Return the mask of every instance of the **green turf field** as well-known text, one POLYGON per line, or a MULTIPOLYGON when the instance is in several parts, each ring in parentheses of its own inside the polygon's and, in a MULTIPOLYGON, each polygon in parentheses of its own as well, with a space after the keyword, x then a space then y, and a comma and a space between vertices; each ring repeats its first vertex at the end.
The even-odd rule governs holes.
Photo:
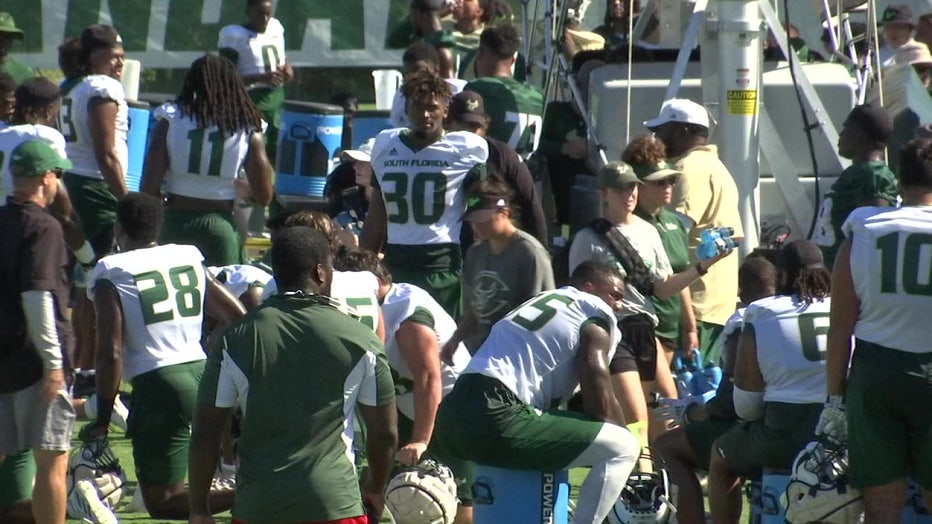
MULTIPOLYGON (((132 452, 130 443, 119 430, 112 429, 110 443, 116 455, 119 459, 127 475, 130 484, 135 490, 136 482, 135 472, 132 463, 132 452)), ((177 521, 168 521, 150 518, 147 513, 127 513, 118 509, 117 516, 121 522, 144 524, 150 524, 166 522, 179 522, 177 521)), ((587 472, 586 468, 577 468, 570 471, 571 498, 575 499, 579 488, 587 472)), ((216 517, 217 523, 229 523, 231 519, 228 511, 216 517)), ((749 510, 745 501, 742 519, 741 523, 748 523, 749 510)), ((70 519, 65 522, 71 524, 81 524, 80 521, 70 519)), ((130 498, 125 497, 121 505, 128 503, 130 498)), ((77 441, 73 441, 73 446, 77 447, 81 444, 77 441)), ((383 518, 381 523, 389 523, 388 518, 383 518)))

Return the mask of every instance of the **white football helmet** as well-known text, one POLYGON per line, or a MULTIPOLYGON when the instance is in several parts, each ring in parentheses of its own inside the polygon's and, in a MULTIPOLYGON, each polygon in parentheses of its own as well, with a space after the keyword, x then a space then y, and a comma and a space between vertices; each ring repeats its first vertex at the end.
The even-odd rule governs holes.
POLYGON ((75 485, 79 480, 88 479, 93 483, 97 490, 98 497, 111 508, 115 508, 122 498, 127 480, 125 473, 121 467, 119 461, 112 451, 106 438, 86 441, 82 446, 71 453, 66 480, 66 488, 70 499, 75 485))
POLYGON ((424 458, 415 466, 400 468, 390 481, 386 489, 385 505, 396 524, 452 524, 456 514, 458 502, 456 481, 450 468, 430 458, 424 458))
POLYGON ((669 522, 674 511, 670 500, 671 494, 671 486, 665 469, 659 468, 653 473, 636 472, 632 473, 607 519, 610 524, 665 524, 669 522))
POLYGON ((835 449, 828 449, 820 442, 815 441, 808 444, 797 456, 793 464, 791 478, 781 502, 786 509, 785 519, 791 523, 822 522, 844 524, 858 521, 864 509, 861 493, 849 484, 847 450, 843 448, 835 449))

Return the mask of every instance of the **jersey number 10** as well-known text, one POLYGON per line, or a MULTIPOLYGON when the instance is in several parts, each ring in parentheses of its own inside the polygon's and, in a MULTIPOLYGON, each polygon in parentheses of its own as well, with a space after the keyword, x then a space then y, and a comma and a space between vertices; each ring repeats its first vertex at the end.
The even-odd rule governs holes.
POLYGON ((880 283, 880 293, 899 293, 898 279, 899 275, 903 292, 909 295, 932 296, 932 235, 923 233, 915 233, 907 234, 901 254, 900 247, 900 232, 893 232, 877 238, 876 247, 881 252, 880 283))

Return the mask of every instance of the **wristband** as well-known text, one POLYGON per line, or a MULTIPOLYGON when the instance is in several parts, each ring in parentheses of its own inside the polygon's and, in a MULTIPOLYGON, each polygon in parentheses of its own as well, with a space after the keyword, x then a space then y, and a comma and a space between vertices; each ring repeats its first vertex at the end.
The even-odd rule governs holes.
POLYGON ((705 275, 708 273, 708 269, 703 269, 700 262, 696 262, 695 268, 697 272, 700 277, 705 275))
POLYGON ((94 261, 95 255, 92 247, 88 241, 85 241, 83 245, 77 250, 73 251, 73 253, 78 261, 82 264, 87 265, 94 261))

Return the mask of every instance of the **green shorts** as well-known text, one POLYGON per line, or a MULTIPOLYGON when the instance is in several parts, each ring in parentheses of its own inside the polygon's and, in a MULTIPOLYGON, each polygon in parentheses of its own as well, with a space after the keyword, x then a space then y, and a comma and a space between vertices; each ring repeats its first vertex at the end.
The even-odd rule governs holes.
POLYGON ((198 387, 205 365, 205 359, 192 362, 167 366, 134 377, 131 382, 133 389, 127 434, 131 438, 134 462, 138 479, 145 486, 166 486, 183 482, 187 471, 190 434, 198 387))
POLYGON ((719 352, 719 346, 717 342, 724 330, 724 326, 697 320, 697 333, 699 344, 700 353, 703 359, 703 363, 712 363, 718 365, 720 357, 719 352))
POLYGON ((742 421, 714 442, 714 450, 729 466, 732 472, 744 478, 760 478, 763 468, 771 468, 781 470, 789 470, 797 454, 806 444, 814 439, 814 430, 822 410, 823 404, 794 404, 774 402, 766 402, 764 409, 764 419, 755 421, 742 421))
POLYGON ((33 482, 36 474, 36 467, 31 450, 26 450, 6 457, 5 461, 0 466, 0 514, 7 508, 20 501, 32 499, 33 482))
POLYGON ((242 246, 241 239, 231 214, 209 212, 166 209, 159 239, 160 244, 177 243, 197 246, 204 256, 204 265, 213 266, 242 264, 242 246))
POLYGON ((249 91, 249 96, 260 110, 267 125, 265 133, 266 150, 268 157, 274 166, 276 160, 276 156, 278 137, 281 125, 281 114, 285 99, 284 88, 278 87, 276 88, 256 88, 249 91))
POLYGON ((448 456, 501 468, 546 471, 556 471, 564 469, 592 444, 604 424, 587 418, 576 412, 554 410, 540 411, 518 399, 506 386, 496 379, 477 374, 461 375, 452 391, 441 402, 435 425, 434 441, 437 445, 438 457, 442 460, 448 456))
POLYGON ((740 421, 736 419, 728 420, 710 418, 708 419, 690 423, 684 426, 684 433, 690 447, 695 454, 701 467, 707 471, 709 468, 712 446, 716 440, 736 426, 740 421))
MULTIPOLYGON (((474 480, 474 465, 472 462, 460 459, 450 456, 446 456, 439 460, 451 469, 457 484, 457 497, 462 502, 471 503, 473 496, 472 491, 472 487, 474 480)), ((413 421, 398 410, 397 424, 399 440, 399 448, 410 441, 413 430, 413 421)), ((437 438, 433 438, 427 450, 428 454, 434 454, 435 446, 433 442, 437 438)))
POLYGON ((853 485, 860 488, 878 486, 906 478, 911 478, 924 489, 932 489, 932 353, 908 353, 857 339, 848 382, 846 407, 848 423, 850 472, 853 485))
POLYGON ((459 245, 447 244, 416 246, 387 244, 383 250, 385 254, 384 261, 392 276, 393 281, 413 284, 427 291, 454 319, 458 319, 462 310, 461 293, 462 258, 459 245))
POLYGON ((111 192, 105 181, 66 172, 63 180, 72 202, 73 207, 80 220, 83 234, 99 257, 112 252, 114 237, 113 227, 116 221, 116 205, 118 200, 111 192))

